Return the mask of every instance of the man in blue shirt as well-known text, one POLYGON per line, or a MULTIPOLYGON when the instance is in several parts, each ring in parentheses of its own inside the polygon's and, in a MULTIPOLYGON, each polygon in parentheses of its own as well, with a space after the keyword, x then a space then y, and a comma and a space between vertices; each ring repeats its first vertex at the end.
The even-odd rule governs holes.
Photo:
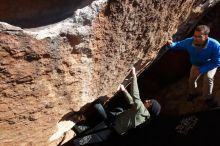
POLYGON ((213 99, 212 93, 213 89, 213 86, 214 76, 217 70, 217 69, 220 65, 220 43, 216 40, 212 38, 208 37, 209 31, 210 33, 210 29, 208 26, 204 25, 198 25, 195 30, 193 37, 189 38, 187 38, 184 40, 176 42, 172 42, 172 40, 169 40, 168 43, 170 49, 177 49, 175 50, 186 49, 189 54, 192 65, 190 73, 189 82, 189 93, 188 100, 192 100, 198 96, 198 94, 196 91, 197 85, 197 81, 202 74, 203 78, 203 96, 207 102, 213 99))

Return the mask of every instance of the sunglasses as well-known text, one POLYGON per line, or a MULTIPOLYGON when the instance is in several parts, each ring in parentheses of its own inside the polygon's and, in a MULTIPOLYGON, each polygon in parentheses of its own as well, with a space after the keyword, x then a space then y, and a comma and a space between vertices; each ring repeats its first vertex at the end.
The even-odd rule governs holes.
POLYGON ((197 35, 199 36, 193 35, 194 38, 202 39, 203 38, 203 34, 201 35, 197 35))

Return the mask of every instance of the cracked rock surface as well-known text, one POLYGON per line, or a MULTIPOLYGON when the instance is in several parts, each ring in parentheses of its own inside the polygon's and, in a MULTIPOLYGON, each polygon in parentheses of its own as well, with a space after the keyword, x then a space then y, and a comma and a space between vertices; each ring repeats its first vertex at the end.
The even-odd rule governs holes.
POLYGON ((55 145, 60 142, 49 142, 50 136, 54 134, 56 130, 56 125, 66 113, 79 110, 89 103, 101 96, 106 96, 110 98, 115 94, 118 84, 124 81, 131 66, 135 65, 137 72, 141 72, 149 66, 159 54, 161 48, 169 37, 176 33, 177 37, 181 38, 184 32, 192 29, 192 24, 196 23, 208 9, 217 3, 217 0, 211 0, 207 1, 199 0, 179 0, 175 1, 169 0, 163 1, 153 0, 148 1, 142 0, 111 0, 107 1, 101 0, 96 0, 72 1, 68 0, 62 1, 55 0, 32 2, 25 0, 20 0, 15 2, 11 0, 2 0, 1 8, 0 22, 0 65, 0 145, 55 145))

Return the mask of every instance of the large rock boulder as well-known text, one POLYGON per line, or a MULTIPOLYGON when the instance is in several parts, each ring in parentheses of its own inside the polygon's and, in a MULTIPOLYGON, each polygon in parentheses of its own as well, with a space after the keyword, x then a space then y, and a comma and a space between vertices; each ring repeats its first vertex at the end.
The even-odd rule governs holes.
POLYGON ((66 113, 80 110, 84 105, 91 102, 101 96, 111 97, 115 94, 118 84, 124 81, 131 66, 135 65, 138 71, 141 72, 151 64, 158 55, 161 47, 165 44, 167 39, 173 35, 178 29, 176 36, 181 37, 183 32, 188 32, 193 26, 209 8, 216 4, 217 0, 212 0, 204 2, 203 0, 179 0, 175 1, 169 0, 165 1, 125 0, 112 0, 106 1, 100 0, 92 1, 86 0, 79 3, 79 1, 65 1, 62 3, 57 0, 35 2, 31 3, 25 0, 15 1, 2 1, 0 9, 5 10, 0 14, 1 20, 21 27, 16 27, 5 23, 1 23, 0 28, 0 117, 0 145, 56 145, 49 140, 57 128, 56 124, 61 120, 66 113))

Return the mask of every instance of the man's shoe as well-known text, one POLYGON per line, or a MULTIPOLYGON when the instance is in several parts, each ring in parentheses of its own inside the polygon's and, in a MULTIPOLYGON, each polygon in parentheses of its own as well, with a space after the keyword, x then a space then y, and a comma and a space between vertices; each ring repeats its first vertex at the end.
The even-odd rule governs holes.
POLYGON ((59 121, 61 122, 57 123, 57 130, 49 139, 49 141, 53 141, 60 138, 64 136, 67 131, 69 131, 73 126, 74 128, 75 123, 73 121, 67 120, 62 120, 64 121, 59 121))
POLYGON ((87 130, 88 128, 89 130, 89 126, 83 125, 77 125, 77 124, 71 129, 77 134, 79 134, 87 130))
POLYGON ((198 94, 189 94, 187 98, 187 101, 192 101, 200 95, 198 94))

